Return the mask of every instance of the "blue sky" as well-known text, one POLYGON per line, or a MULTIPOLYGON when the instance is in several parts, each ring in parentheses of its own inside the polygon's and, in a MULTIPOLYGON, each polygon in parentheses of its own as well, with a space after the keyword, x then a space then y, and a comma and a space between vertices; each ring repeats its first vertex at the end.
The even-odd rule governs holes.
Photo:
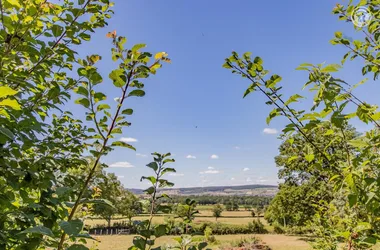
MULTIPOLYGON (((129 46, 138 43, 146 43, 149 52, 167 51, 172 61, 146 82, 146 97, 128 100, 126 106, 134 109, 135 113, 130 119, 132 126, 124 130, 122 137, 137 139, 132 143, 137 149, 137 153, 126 149, 119 148, 109 154, 103 161, 113 166, 107 170, 117 174, 125 187, 133 188, 147 187, 146 183, 140 183, 140 176, 150 174, 145 165, 151 161, 150 152, 171 152, 176 160, 177 176, 168 177, 179 187, 218 185, 265 184, 278 184, 277 169, 274 162, 280 142, 277 138, 278 134, 265 133, 264 129, 271 132, 280 131, 287 121, 280 119, 275 120, 269 127, 264 120, 271 108, 264 105, 265 99, 258 92, 242 100, 242 96, 249 83, 220 66, 233 50, 242 53, 248 51, 263 58, 265 67, 282 76, 285 97, 297 93, 309 95, 300 89, 307 80, 306 72, 293 70, 301 63, 339 63, 345 52, 345 48, 329 45, 335 31, 342 31, 349 36, 359 36, 348 23, 340 22, 330 13, 336 2, 327 0, 315 1, 256 1, 252 0, 228 1, 189 1, 167 0, 163 1, 115 0, 115 15, 109 22, 109 26, 97 32, 90 43, 80 48, 81 54, 99 54, 104 57, 98 66, 105 79, 114 66, 110 58, 111 41, 104 36, 109 31, 116 30, 118 34, 127 37, 129 46), (212 159, 211 155, 216 155, 218 159, 212 159)), ((363 79, 359 62, 348 62, 338 75, 355 84, 363 79)), ((364 97, 371 103, 376 103, 376 86, 370 81, 363 90, 358 90, 358 95, 364 97)), ((110 103, 118 93, 109 80, 99 86, 108 95, 110 103)), ((303 105, 310 105, 310 98, 303 101, 303 105)))

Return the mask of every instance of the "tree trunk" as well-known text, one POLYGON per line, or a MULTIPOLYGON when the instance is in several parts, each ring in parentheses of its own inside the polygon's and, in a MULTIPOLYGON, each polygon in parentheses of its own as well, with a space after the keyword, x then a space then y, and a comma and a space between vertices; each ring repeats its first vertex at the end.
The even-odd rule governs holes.
POLYGON ((108 228, 112 227, 111 226, 111 218, 110 217, 106 219, 106 220, 108 224, 108 228))

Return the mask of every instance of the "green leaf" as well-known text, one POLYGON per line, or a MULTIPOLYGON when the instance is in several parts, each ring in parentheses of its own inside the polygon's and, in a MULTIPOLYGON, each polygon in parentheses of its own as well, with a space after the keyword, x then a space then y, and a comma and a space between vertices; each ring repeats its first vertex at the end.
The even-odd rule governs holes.
POLYGON ((100 92, 98 92, 94 94, 94 99, 95 103, 100 102, 98 101, 106 100, 106 95, 100 92))
POLYGON ((5 100, 0 101, 0 106, 6 106, 11 108, 15 110, 21 110, 21 106, 20 105, 17 101, 18 100, 11 99, 13 100, 9 99, 5 99, 5 100))
POLYGON ((158 167, 158 164, 156 162, 152 162, 146 165, 146 166, 154 170, 155 171, 157 171, 158 167))
POLYGON ((63 27, 54 24, 52 27, 52 32, 54 37, 58 37, 62 35, 63 31, 63 27))
POLYGON ((349 141, 348 140, 348 144, 353 146, 357 148, 363 148, 368 146, 367 142, 365 141, 363 137, 358 138, 354 139, 353 139, 349 141))
POLYGON ((198 244, 198 250, 202 250, 203 249, 208 245, 207 242, 202 242, 198 244))
POLYGON ((336 33, 335 31, 335 37, 339 39, 341 39, 343 36, 342 32, 337 31, 336 33))
POLYGON ((19 233, 22 234, 30 233, 33 234, 45 235, 47 236, 54 237, 54 235, 52 231, 48 228, 40 225, 41 226, 37 226, 30 228, 29 228, 19 233))
POLYGON ((144 250, 145 250, 145 246, 146 242, 142 237, 136 236, 133 239, 133 245, 139 249, 144 250))
POLYGON ((114 142, 110 145, 115 146, 125 147, 133 150, 136 151, 135 147, 134 147, 131 145, 122 141, 118 141, 114 142))
POLYGON ((260 57, 255 57, 254 62, 255 63, 261 65, 262 65, 263 61, 260 57))
POLYGON ((305 159, 309 162, 313 161, 315 157, 314 154, 307 154, 306 156, 305 154, 305 159))
POLYGON ((299 158, 298 156, 292 156, 288 158, 287 162, 289 163, 299 158))
POLYGON ((341 67, 341 65, 337 64, 329 64, 331 65, 327 65, 325 68, 321 69, 321 72, 327 73, 330 72, 335 72, 339 71, 339 70, 341 67))
POLYGON ((4 135, 10 139, 13 140, 15 137, 15 135, 8 129, 4 127, 1 127, 0 125, 0 133, 4 135))
POLYGON ((75 245, 71 245, 68 249, 67 247, 67 250, 88 250, 90 249, 86 247, 86 246, 78 244, 73 244, 75 245))
POLYGON ((141 48, 145 48, 146 46, 146 44, 136 44, 132 47, 131 51, 132 49, 132 52, 135 52, 141 49, 141 48))
POLYGON ((299 98, 300 99, 305 97, 302 96, 297 94, 293 95, 285 102, 285 105, 289 105, 290 103, 297 102, 299 98))
POLYGON ((167 229, 166 225, 160 224, 162 225, 157 225, 159 226, 155 227, 154 231, 154 235, 157 237, 159 237, 163 236, 167 233, 167 229))
POLYGON ((150 176, 146 177, 147 176, 142 176, 140 180, 140 181, 145 180, 145 179, 150 181, 153 185, 157 182, 157 180, 154 176, 150 176))
POLYGON ((0 86, 0 98, 3 98, 8 96, 12 96, 18 93, 18 91, 16 91, 7 86, 0 86))
POLYGON ((166 168, 162 171, 162 175, 166 173, 171 172, 175 173, 177 171, 173 168, 166 168))
POLYGON ((124 70, 120 69, 115 69, 117 70, 113 70, 109 75, 109 77, 112 81, 113 79, 113 84, 117 87, 121 87, 125 85, 126 83, 126 76, 123 74, 125 73, 124 70))
POLYGON ((126 109, 121 112, 121 113, 127 115, 132 115, 133 114, 133 110, 131 109, 126 109))
POLYGON ((114 203, 113 205, 109 200, 105 199, 89 199, 85 198, 80 201, 80 204, 94 204, 103 205, 111 207, 114 207, 114 203))
POLYGON ((110 109, 110 106, 107 104, 101 104, 97 106, 97 110, 98 112, 103 110, 106 109, 110 109))
POLYGON ((80 98, 75 101, 76 104, 80 104, 85 107, 88 108, 89 108, 90 104, 89 100, 86 98, 80 98))
POLYGON ((247 89, 244 94, 243 97, 244 98, 249 94, 254 91, 255 91, 255 89, 257 85, 256 83, 252 83, 247 89))
POLYGON ((370 223, 366 222, 359 222, 357 226, 354 229, 355 232, 359 232, 372 229, 372 225, 370 223))
POLYGON ((7 2, 13 6, 18 7, 16 8, 21 8, 21 6, 19 2, 19 0, 8 0, 5 2, 7 2))
POLYGON ((79 234, 82 230, 83 226, 83 221, 76 219, 77 220, 65 221, 61 221, 59 224, 59 225, 64 232, 70 236, 75 236, 79 234))
POLYGON ((355 184, 354 178, 352 173, 350 173, 345 177, 345 181, 349 187, 351 191, 354 191, 352 192, 357 193, 356 182, 355 184))
POLYGON ((280 114, 279 110, 276 108, 272 110, 266 119, 266 123, 269 125, 271 120, 275 117, 279 116, 280 114))
POLYGON ((93 72, 92 74, 91 72, 90 78, 89 78, 94 85, 101 83, 103 80, 102 76, 97 72, 93 72))
POLYGON ((87 89, 82 86, 80 86, 74 90, 75 92, 76 93, 82 95, 86 97, 88 97, 88 93, 89 94, 87 89))
POLYGON ((131 91, 128 96, 128 97, 132 96, 143 97, 145 94, 146 93, 142 90, 136 89, 132 91, 131 91))
POLYGON ((149 187, 148 189, 144 190, 144 192, 150 195, 153 194, 155 189, 153 188, 155 187, 149 187))
POLYGON ((174 162, 176 161, 173 159, 165 159, 163 162, 164 164, 174 162))

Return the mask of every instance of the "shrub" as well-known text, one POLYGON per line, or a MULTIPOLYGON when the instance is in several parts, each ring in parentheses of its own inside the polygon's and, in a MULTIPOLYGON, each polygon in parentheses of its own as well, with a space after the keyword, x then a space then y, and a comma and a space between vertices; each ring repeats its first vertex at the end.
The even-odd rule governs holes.
POLYGON ((215 243, 216 241, 216 239, 214 235, 212 235, 212 228, 210 227, 206 227, 204 231, 205 240, 209 243, 215 243))
POLYGON ((274 232, 277 234, 284 234, 285 232, 284 228, 278 223, 274 223, 273 225, 274 229, 274 232))
POLYGON ((264 228, 264 224, 261 221, 257 219, 258 220, 253 220, 252 222, 248 224, 248 229, 249 229, 251 233, 263 234, 269 232, 264 228))

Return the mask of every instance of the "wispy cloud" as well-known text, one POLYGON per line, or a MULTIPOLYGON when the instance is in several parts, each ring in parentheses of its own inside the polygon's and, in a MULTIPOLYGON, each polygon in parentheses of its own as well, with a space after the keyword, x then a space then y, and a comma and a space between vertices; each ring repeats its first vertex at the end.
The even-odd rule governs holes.
POLYGON ((196 159, 196 156, 191 155, 187 155, 186 158, 189 159, 196 159))
POLYGON ((170 173, 169 176, 179 177, 180 176, 184 176, 184 174, 182 173, 170 173))
POLYGON ((230 179, 233 181, 236 179, 233 177, 230 179))
POLYGON ((139 153, 136 153, 136 156, 141 157, 147 157, 147 155, 139 153))
POLYGON ((199 172, 201 174, 217 174, 221 172, 218 170, 208 170, 199 172))
POLYGON ((211 170, 216 169, 214 167, 210 166, 209 165, 208 169, 211 170))
POLYGON ((245 171, 249 171, 250 169, 246 167, 247 168, 243 168, 244 173, 245 171))
POLYGON ((110 164, 109 167, 122 168, 132 168, 134 167, 131 163, 127 162, 117 162, 110 164))
POLYGON ((122 179, 126 176, 121 175, 117 175, 117 177, 120 179, 122 179))
POLYGON ((277 134, 278 132, 278 130, 273 128, 264 128, 263 133, 266 134, 277 134))
POLYGON ((246 180, 246 182, 252 182, 252 180, 249 176, 246 180))
POLYGON ((241 149, 239 146, 235 146, 234 149, 239 150, 241 149))
POLYGON ((213 154, 213 156, 212 154, 210 158, 213 159, 218 159, 220 157, 217 155, 213 154))
POLYGON ((120 138, 120 142, 121 141, 128 143, 133 142, 137 142, 138 140, 134 138, 128 137, 124 137, 120 138))

